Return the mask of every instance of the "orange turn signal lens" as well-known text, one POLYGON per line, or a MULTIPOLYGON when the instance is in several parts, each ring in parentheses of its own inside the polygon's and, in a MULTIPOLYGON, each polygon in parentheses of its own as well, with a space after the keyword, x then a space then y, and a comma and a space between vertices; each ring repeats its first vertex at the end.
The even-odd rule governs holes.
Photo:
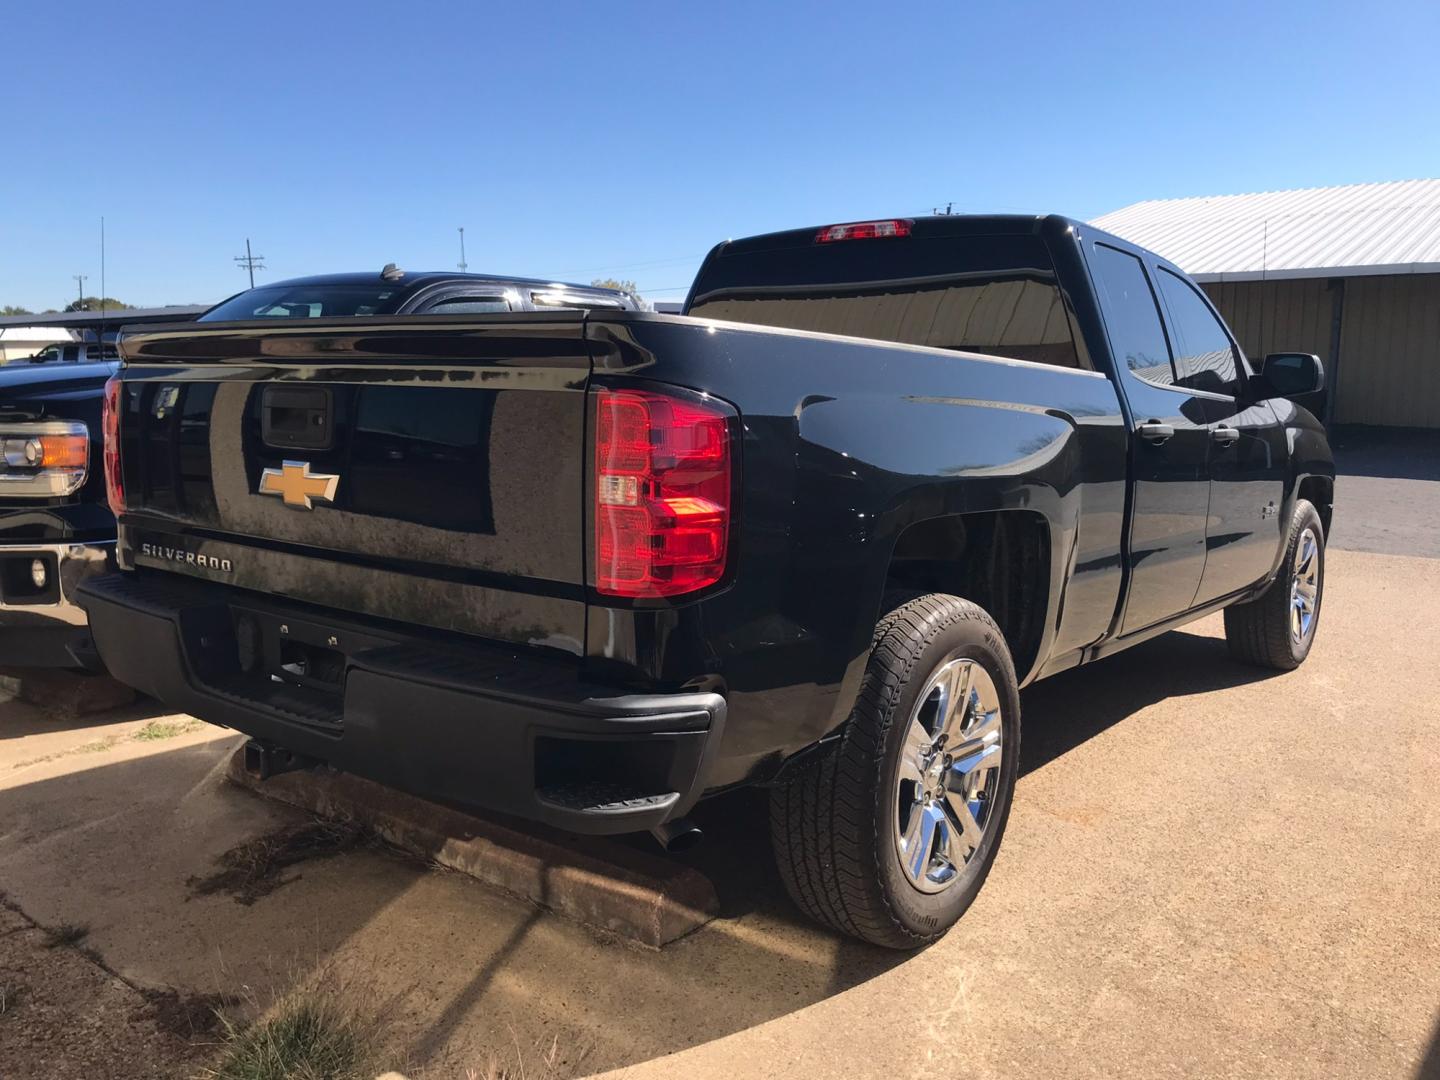
POLYGON ((41 435, 36 439, 41 445, 41 453, 38 465, 43 468, 84 468, 88 463, 89 441, 87 435, 41 435))

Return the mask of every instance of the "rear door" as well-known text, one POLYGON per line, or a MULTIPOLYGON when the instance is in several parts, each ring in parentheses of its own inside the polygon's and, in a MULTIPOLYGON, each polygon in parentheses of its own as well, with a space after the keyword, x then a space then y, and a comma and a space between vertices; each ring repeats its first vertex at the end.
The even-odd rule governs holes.
POLYGON ((1206 534, 1207 561, 1194 602, 1199 605, 1257 583, 1269 573, 1277 554, 1283 529, 1280 512, 1289 457, 1284 434, 1269 403, 1244 400, 1245 376, 1242 354, 1223 323, 1199 289, 1180 274, 1160 264, 1155 274, 1175 349, 1177 384, 1190 390, 1200 407, 1210 436, 1209 473, 1211 483, 1206 534))
POLYGON ((582 487, 585 387, 590 368, 581 312, 459 317, 443 316, 200 324, 127 335, 121 447, 127 505, 121 555, 130 562, 349 611, 503 640, 543 644, 578 653, 584 638, 582 487))
POLYGON ((1090 242, 1087 252, 1121 389, 1129 404, 1135 427, 1131 437, 1132 512, 1129 545, 1129 587, 1120 633, 1125 635, 1190 609, 1204 570, 1209 489, 1208 459, 1210 435, 1204 403, 1176 382, 1171 349, 1148 268, 1138 255, 1103 242, 1090 242))

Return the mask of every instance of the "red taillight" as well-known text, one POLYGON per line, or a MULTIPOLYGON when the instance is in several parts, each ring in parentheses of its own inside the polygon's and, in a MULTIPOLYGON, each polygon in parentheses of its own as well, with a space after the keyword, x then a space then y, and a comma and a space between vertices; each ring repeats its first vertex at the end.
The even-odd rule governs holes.
POLYGON ((905 237, 910 235, 913 222, 909 219, 886 219, 833 225, 825 227, 818 232, 815 239, 816 244, 850 240, 905 237))
POLYGON ((731 408, 715 401, 696 402, 653 392, 599 388, 595 393, 595 588, 602 594, 627 597, 666 597, 696 591, 718 582, 725 574, 731 515, 731 408))
POLYGON ((105 385, 102 411, 103 459, 107 498, 111 510, 118 518, 125 510, 125 500, 120 461, 119 427, 122 387, 119 375, 110 378, 105 385))

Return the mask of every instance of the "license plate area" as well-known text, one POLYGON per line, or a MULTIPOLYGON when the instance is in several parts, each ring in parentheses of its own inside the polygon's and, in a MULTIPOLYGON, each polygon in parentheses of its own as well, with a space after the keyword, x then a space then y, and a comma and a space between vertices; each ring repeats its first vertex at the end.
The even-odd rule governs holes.
POLYGON ((356 652, 392 644, 390 639, 319 621, 277 614, 243 606, 231 605, 231 615, 236 645, 236 656, 241 673, 250 679, 289 686, 336 697, 343 696, 345 674, 349 657, 356 652))

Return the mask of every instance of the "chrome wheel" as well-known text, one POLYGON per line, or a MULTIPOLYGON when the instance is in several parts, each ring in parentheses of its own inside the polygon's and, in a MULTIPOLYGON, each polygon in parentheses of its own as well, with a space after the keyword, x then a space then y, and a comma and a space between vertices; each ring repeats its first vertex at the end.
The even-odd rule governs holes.
POLYGON ((911 884, 924 893, 938 893, 952 884, 981 845, 999 792, 1003 736, 1000 698, 991 676, 977 660, 954 656, 939 665, 928 680, 910 717, 899 761, 895 823, 895 841, 900 862, 911 884))
POLYGON ((1290 614, 1290 629, 1293 642, 1298 645, 1304 643, 1312 631, 1318 608, 1320 581, 1320 565, 1318 540, 1314 530, 1308 527, 1300 534, 1292 571, 1290 614))

